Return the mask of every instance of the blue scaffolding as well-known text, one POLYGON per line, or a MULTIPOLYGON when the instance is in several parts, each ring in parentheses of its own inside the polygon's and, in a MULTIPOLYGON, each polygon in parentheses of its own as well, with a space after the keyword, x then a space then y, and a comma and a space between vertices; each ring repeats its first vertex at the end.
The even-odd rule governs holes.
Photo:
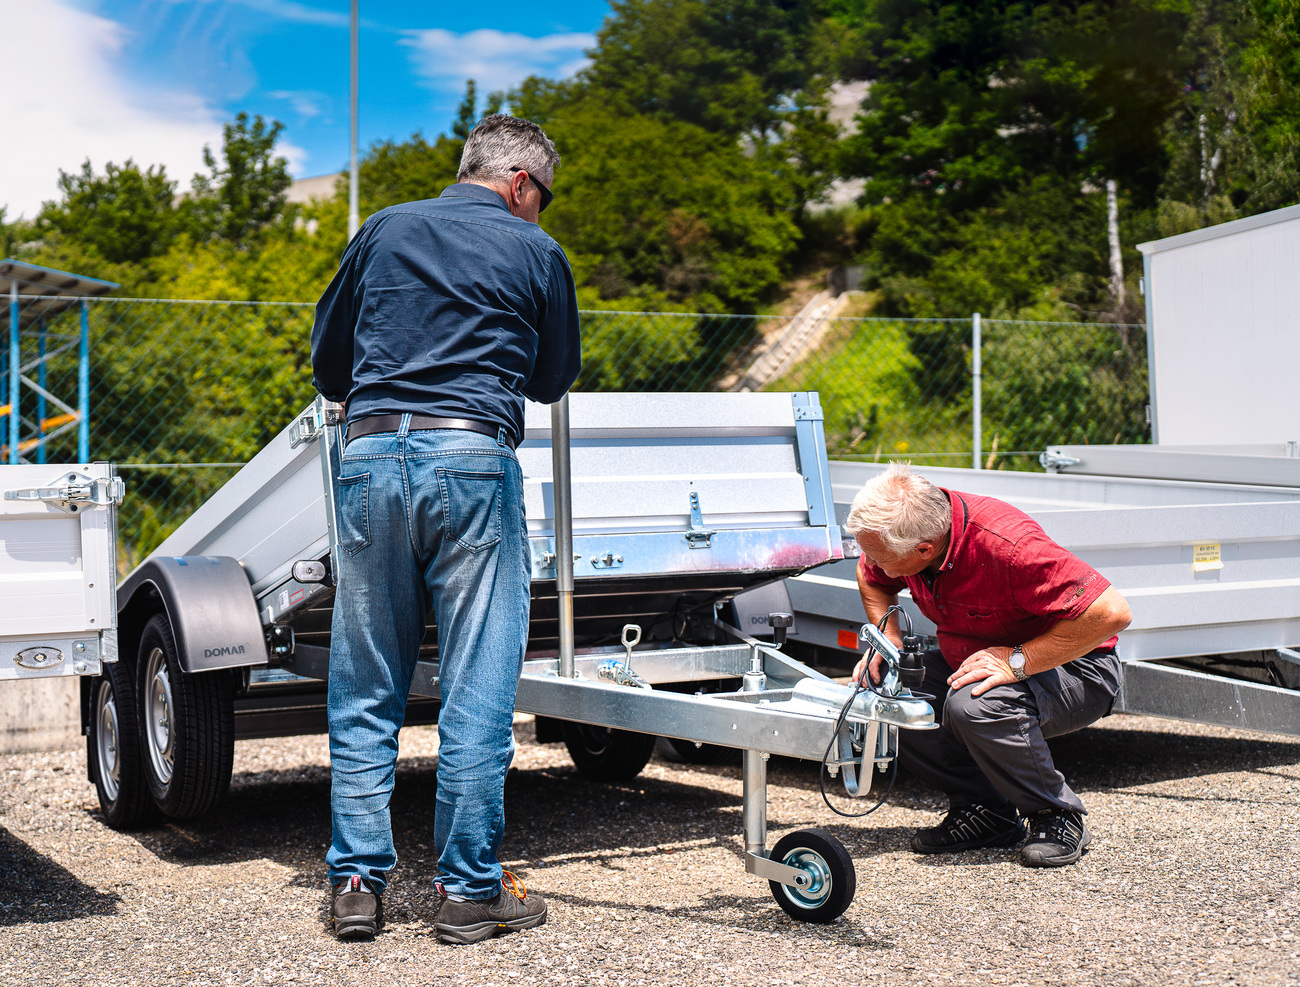
POLYGON ((77 460, 82 463, 89 462, 89 300, 117 289, 121 285, 97 279, 7 259, 0 261, 0 289, 10 300, 0 317, 0 339, 7 341, 0 353, 0 463, 45 463, 50 442, 75 428, 77 432, 77 460), (48 372, 53 362, 76 349, 77 393, 74 404, 51 391, 48 372), (73 332, 62 327, 68 320, 56 320, 59 315, 79 307, 79 324, 73 332))

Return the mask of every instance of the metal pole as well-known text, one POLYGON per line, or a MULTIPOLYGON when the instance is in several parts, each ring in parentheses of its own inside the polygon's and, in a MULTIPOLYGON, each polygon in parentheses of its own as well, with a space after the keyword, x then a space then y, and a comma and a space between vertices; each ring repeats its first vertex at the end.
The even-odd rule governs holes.
POLYGON ((20 343, 18 285, 15 279, 11 281, 10 310, 9 369, 10 373, 9 388, 9 464, 16 465, 20 462, 19 451, 19 394, 20 372, 20 343))
POLYGON ((559 627, 559 676, 563 678, 575 678, 574 660, 573 555, 569 399, 567 394, 551 407, 552 479, 556 564, 556 581, 559 627))
POLYGON ((78 374, 78 462, 85 464, 90 462, 89 447, 89 328, 88 301, 83 298, 80 307, 80 321, 81 335, 79 349, 78 374))
POLYGON ((982 336, 981 315, 977 312, 972 315, 972 426, 973 448, 973 468, 977 470, 982 468, 982 336))
POLYGON ((359 37, 359 23, 358 0, 351 0, 350 56, 350 164, 349 187, 349 216, 348 221, 349 241, 354 237, 360 225, 359 214, 358 137, 359 37))
POLYGON ((766 841, 766 760, 761 752, 746 749, 743 754, 742 826, 746 852, 763 855, 766 841))
POLYGON ((38 321, 38 362, 37 373, 38 383, 36 419, 38 443, 36 447, 36 462, 43 465, 46 461, 46 446, 44 433, 45 429, 47 376, 46 357, 46 325, 43 315, 38 321))

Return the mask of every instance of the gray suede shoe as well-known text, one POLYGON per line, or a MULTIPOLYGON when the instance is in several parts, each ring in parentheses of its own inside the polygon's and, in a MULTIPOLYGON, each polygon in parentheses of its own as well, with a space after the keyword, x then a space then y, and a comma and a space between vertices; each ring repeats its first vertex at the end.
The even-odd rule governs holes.
POLYGON ((443 899, 436 914, 435 933, 442 942, 458 944, 474 943, 504 932, 535 928, 545 923, 547 915, 547 904, 537 895, 528 895, 522 884, 508 871, 502 880, 503 887, 495 898, 457 901, 447 897, 440 883, 435 886, 443 899))
POLYGON ((382 897, 372 891, 369 885, 358 876, 352 876, 332 887, 331 917, 334 934, 341 940, 372 940, 383 923, 382 897))

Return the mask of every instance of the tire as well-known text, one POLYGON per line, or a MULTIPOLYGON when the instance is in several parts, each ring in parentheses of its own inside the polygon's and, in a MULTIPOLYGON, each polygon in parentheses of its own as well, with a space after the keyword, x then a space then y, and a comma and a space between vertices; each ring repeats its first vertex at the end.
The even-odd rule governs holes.
POLYGON ((697 745, 693 742, 676 738, 664 738, 676 759, 688 764, 703 765, 735 764, 741 762, 742 752, 738 749, 719 745, 707 744, 697 745))
POLYGON ((810 829, 787 834, 776 843, 770 855, 771 859, 807 871, 813 879, 808 889, 800 889, 769 880, 772 895, 783 910, 797 920, 815 923, 831 923, 844 912, 852 901, 856 890, 856 874, 852 860, 845 848, 836 838, 822 830, 810 829))
POLYGON ((164 815, 180 819, 196 817, 211 811, 224 799, 230 785, 234 751, 233 679, 227 670, 189 674, 181 668, 174 638, 167 616, 160 614, 150 619, 141 635, 137 685, 142 757, 150 792, 164 815))
POLYGON ((107 824, 115 830, 130 830, 150 827, 158 822, 161 814, 149 791, 144 769, 136 711, 137 707, 131 671, 123 662, 105 663, 103 675, 93 681, 88 743, 88 755, 91 760, 96 790, 102 813, 107 824))
POLYGON ((657 738, 653 735, 619 730, 565 721, 563 725, 564 741, 579 773, 592 780, 604 782, 621 782, 634 778, 644 769, 652 754, 657 738))

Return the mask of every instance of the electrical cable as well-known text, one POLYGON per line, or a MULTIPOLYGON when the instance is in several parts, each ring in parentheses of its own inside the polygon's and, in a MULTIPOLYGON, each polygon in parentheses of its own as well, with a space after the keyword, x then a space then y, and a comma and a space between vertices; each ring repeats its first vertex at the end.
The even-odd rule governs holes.
MULTIPOLYGON (((819 787, 824 803, 837 815, 848 818, 861 818, 874 812, 884 805, 892 792, 898 773, 898 757, 895 753, 889 782, 884 793, 876 804, 863 812, 845 812, 830 802, 826 784, 828 760, 831 756, 850 709, 859 694, 868 690, 884 698, 892 698, 879 691, 870 681, 870 658, 877 652, 873 645, 864 655, 867 664, 861 677, 854 680, 854 691, 841 709, 833 730, 831 739, 822 759, 819 772, 819 787)), ((888 608, 876 626, 883 633, 890 616, 897 613, 906 621, 908 637, 912 635, 912 623, 909 615, 900 607, 895 605, 888 608)), ((868 759, 864 746, 862 764, 865 769, 868 759)), ((874 757, 872 767, 865 772, 869 780, 874 771, 874 757)))

